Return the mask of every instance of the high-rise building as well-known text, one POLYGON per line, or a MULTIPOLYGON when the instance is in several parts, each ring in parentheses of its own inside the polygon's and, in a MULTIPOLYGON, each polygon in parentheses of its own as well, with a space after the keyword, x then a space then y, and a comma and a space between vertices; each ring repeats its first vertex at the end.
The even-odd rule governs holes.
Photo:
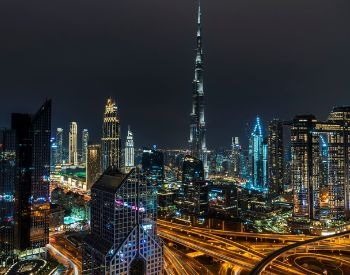
POLYGON ((2 263, 15 257, 15 200, 16 192, 15 194, 16 182, 16 138, 14 130, 0 129, 0 262, 2 263))
POLYGON ((126 168, 130 168, 135 166, 134 161, 134 147, 133 134, 130 129, 130 127, 128 127, 128 132, 125 147, 125 164, 124 164, 126 168))
POLYGON ((284 161, 283 138, 283 122, 277 119, 273 119, 269 124, 268 129, 268 145, 267 143, 268 151, 268 191, 271 196, 277 196, 282 194, 284 190, 284 161))
MULTIPOLYGON (((320 133, 321 159, 322 164, 320 173, 322 178, 326 177, 328 178, 326 187, 328 190, 324 198, 327 203, 327 208, 329 209, 328 218, 333 221, 338 221, 350 218, 350 168, 349 164, 350 150, 350 106, 334 107, 326 122, 319 122, 316 126, 317 133, 320 133), (323 139, 326 134, 327 140, 323 139)), ((324 180, 321 180, 321 184, 324 184, 324 180)))
POLYGON ((78 165, 78 160, 77 143, 77 137, 78 129, 77 124, 76 122, 72 122, 70 123, 69 142, 69 163, 73 165, 78 165))
POLYGON ((251 184, 256 188, 264 188, 264 181, 265 183, 264 176, 264 161, 263 163, 264 154, 263 150, 264 146, 264 141, 261 124, 259 116, 258 116, 249 140, 249 169, 251 184))
POLYGON ((206 127, 204 111, 205 104, 204 103, 203 75, 203 52, 202 45, 201 22, 201 10, 199 5, 198 9, 197 32, 197 43, 195 65, 195 76, 193 81, 192 106, 192 110, 190 116, 190 129, 189 146, 191 151, 191 155, 202 160, 204 167, 205 173, 205 177, 207 178, 209 169, 208 164, 207 156, 208 154, 206 144, 206 127))
POLYGON ((120 123, 117 111, 117 107, 115 101, 110 98, 106 102, 103 122, 102 145, 102 167, 104 172, 108 167, 113 166, 120 168, 121 154, 121 142, 120 127, 120 123))
POLYGON ((49 213, 50 209, 49 194, 50 154, 51 116, 51 101, 46 101, 35 115, 22 114, 12 114, 11 126, 16 135, 16 163, 17 173, 15 197, 16 204, 15 231, 15 246, 17 250, 35 249, 37 252, 49 242, 49 213))
POLYGON ((198 218, 201 217, 205 217, 208 213, 209 207, 209 200, 208 198, 210 183, 204 179, 204 175, 205 175, 203 163, 202 161, 192 156, 185 156, 183 163, 182 174, 182 188, 180 188, 180 199, 181 201, 180 208, 184 214, 193 215, 198 218))
POLYGON ((86 160, 87 150, 89 139, 89 134, 88 129, 83 129, 82 134, 82 145, 81 160, 82 164, 86 164, 86 160))
POLYGON ((93 185, 91 189, 91 233, 84 239, 83 246, 83 274, 140 274, 159 275, 163 274, 163 259, 162 246, 157 234, 156 214, 157 208, 157 196, 156 189, 138 170, 133 169, 127 174, 123 174, 114 167, 110 167, 104 173, 93 185))
POLYGON ((291 179, 292 183, 294 207, 293 212, 293 216, 295 217, 311 219, 318 219, 319 215, 319 174, 320 152, 319 134, 315 131, 317 121, 314 115, 301 115, 294 118, 291 124, 291 179))
POLYGON ((231 159, 232 163, 231 172, 233 176, 237 178, 241 176, 241 153, 242 149, 240 144, 239 142, 239 138, 237 137, 233 138, 232 137, 231 152, 231 159))
POLYGON ((51 141, 51 151, 50 156, 51 158, 50 163, 51 167, 54 167, 57 163, 57 152, 58 154, 57 148, 58 150, 57 144, 55 138, 51 138, 50 143, 51 141))
POLYGON ((154 186, 161 187, 163 183, 164 179, 164 156, 162 152, 156 149, 155 145, 152 149, 146 149, 146 147, 143 151, 142 158, 142 168, 145 175, 148 179, 154 186))
POLYGON ((87 148, 86 170, 86 176, 87 190, 90 190, 93 183, 97 181, 97 180, 100 176, 102 172, 101 159, 101 144, 94 144, 92 145, 88 145, 87 148))
POLYGON ((57 154, 56 164, 62 164, 64 159, 63 150, 63 129, 61 128, 57 128, 56 135, 57 154))

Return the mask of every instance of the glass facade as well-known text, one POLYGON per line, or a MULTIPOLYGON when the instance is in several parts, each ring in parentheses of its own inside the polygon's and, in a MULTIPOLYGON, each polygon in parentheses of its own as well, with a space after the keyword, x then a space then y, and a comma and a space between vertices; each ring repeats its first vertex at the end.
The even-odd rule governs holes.
POLYGON ((156 226, 157 196, 156 189, 139 170, 134 169, 128 174, 123 174, 115 168, 109 168, 92 187, 91 192, 91 234, 86 237, 83 244, 83 274, 130 274, 134 272, 140 272, 139 274, 163 274, 163 266, 162 245, 156 234, 156 226), (137 267, 135 263, 141 261, 144 263, 141 272, 137 267))

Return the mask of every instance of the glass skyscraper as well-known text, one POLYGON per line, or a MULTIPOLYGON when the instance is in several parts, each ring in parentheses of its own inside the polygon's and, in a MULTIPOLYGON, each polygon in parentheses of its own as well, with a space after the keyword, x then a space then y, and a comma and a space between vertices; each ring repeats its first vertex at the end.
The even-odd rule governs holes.
POLYGON ((49 194, 50 154, 51 116, 51 101, 46 101, 41 107, 37 113, 33 115, 23 114, 12 114, 11 126, 16 135, 16 161, 17 175, 15 193, 16 208, 15 239, 15 246, 17 250, 35 249, 43 247, 49 242, 49 213, 50 209, 49 194))
POLYGON ((110 167, 104 173, 97 182, 95 182, 91 189, 91 233, 84 239, 83 246, 83 274, 116 274, 120 275, 139 274, 159 275, 163 274, 163 259, 162 244, 156 234, 157 230, 156 217, 157 205, 157 198, 156 189, 139 170, 133 169, 127 175, 120 172, 114 167, 110 167))
POLYGON ((72 122, 70 123, 69 140, 69 163, 72 165, 78 165, 78 164, 77 139, 78 127, 76 122, 72 122))
POLYGON ((133 134, 130 129, 130 127, 128 127, 127 140, 126 138, 125 149, 125 162, 124 164, 126 168, 130 168, 135 166, 134 155, 135 154, 134 149, 134 145, 133 134))
POLYGON ((98 179, 102 172, 101 159, 101 145, 99 144, 95 144, 91 145, 88 145, 87 150, 86 172, 86 176, 87 190, 90 191, 91 187, 96 180, 98 179))

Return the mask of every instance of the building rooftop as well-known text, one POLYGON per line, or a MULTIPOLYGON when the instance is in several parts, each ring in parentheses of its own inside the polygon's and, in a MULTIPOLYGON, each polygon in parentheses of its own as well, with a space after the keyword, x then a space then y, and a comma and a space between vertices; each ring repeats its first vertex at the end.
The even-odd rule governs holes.
POLYGON ((91 189, 92 190, 96 189, 102 191, 106 192, 115 193, 118 189, 125 181, 134 170, 133 168, 127 175, 123 173, 115 167, 109 167, 102 175, 93 185, 91 189))

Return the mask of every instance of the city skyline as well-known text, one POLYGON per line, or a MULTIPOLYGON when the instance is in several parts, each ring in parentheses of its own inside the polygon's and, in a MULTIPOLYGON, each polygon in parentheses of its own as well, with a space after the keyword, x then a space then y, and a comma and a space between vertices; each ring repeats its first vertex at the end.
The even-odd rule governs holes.
MULTIPOLYGON (((41 11, 32 9, 24 4, 17 8, 19 14, 38 18, 36 23, 31 21, 14 23, 5 13, 11 14, 14 8, 11 3, 2 3, 1 18, 5 21, 4 38, 11 45, 17 41, 18 36, 28 29, 31 45, 40 45, 39 49, 17 44, 9 51, 6 45, 1 45, 0 58, 5 61, 0 65, 1 76, 0 92, 8 94, 1 104, 0 125, 8 125, 6 115, 12 111, 8 106, 17 106, 19 112, 28 112, 46 97, 53 98, 53 129, 58 127, 67 128, 69 121, 77 121, 81 127, 90 129, 92 141, 99 139, 101 112, 105 98, 112 96, 120 108, 120 117, 123 122, 122 137, 126 137, 127 125, 132 125, 137 139, 136 146, 157 144, 161 147, 186 148, 191 97, 191 83, 193 76, 193 57, 195 46, 193 35, 196 30, 194 15, 197 1, 179 1, 171 5, 156 0, 148 4, 132 1, 118 5, 103 1, 97 8, 88 1, 78 15, 79 4, 73 1, 70 15, 58 4, 57 14, 66 19, 48 18, 43 14, 52 14, 50 6, 43 3, 41 11), (40 24, 45 18, 55 31, 43 38, 39 35, 47 28, 40 24), (89 17, 104 13, 104 19, 91 25, 89 17), (73 38, 72 43, 66 43, 67 37, 71 37, 72 31, 82 34, 73 38), (150 111, 149 117, 140 124, 139 117, 150 111), (142 85, 130 85, 133 81, 130 76, 136 77, 142 85), (159 8, 159 13, 149 12, 154 6, 159 8), (164 115, 157 117, 157 124, 152 123, 159 112, 164 115), (144 20, 151 21, 143 27, 144 20), (90 29, 89 33, 80 31, 90 29), (58 49, 56 45, 65 46, 58 49)), ((318 119, 325 119, 332 107, 346 103, 350 99, 346 92, 350 87, 347 79, 350 57, 346 49, 350 43, 344 10, 346 4, 332 5, 330 9, 325 1, 309 1, 305 3, 286 2, 282 5, 267 1, 263 5, 255 1, 247 3, 222 1, 214 3, 204 0, 201 5, 206 14, 203 22, 205 33, 204 41, 206 58, 204 75, 206 91, 206 100, 207 148, 216 148, 223 144, 229 145, 232 136, 239 136, 245 144, 245 124, 259 114, 265 124, 274 118, 292 119, 295 114, 314 113, 318 119), (313 98, 316 92, 319 98, 313 98)))

